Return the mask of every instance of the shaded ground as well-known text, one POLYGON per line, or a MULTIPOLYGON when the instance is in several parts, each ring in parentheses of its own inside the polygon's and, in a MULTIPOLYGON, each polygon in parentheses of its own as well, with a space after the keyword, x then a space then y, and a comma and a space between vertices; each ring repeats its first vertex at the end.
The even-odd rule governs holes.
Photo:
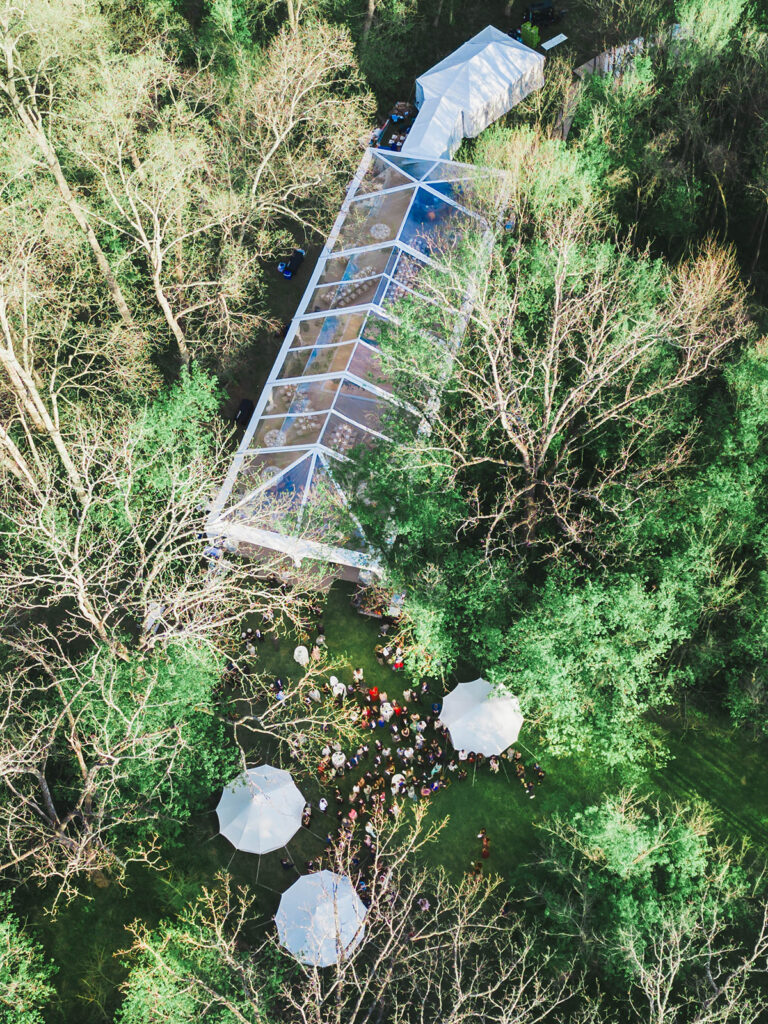
MULTIPOLYGON (((255 333, 251 344, 240 350, 223 364, 219 377, 227 396, 222 408, 222 413, 227 420, 233 418, 243 397, 251 399, 255 404, 272 367, 284 339, 281 333, 264 329, 255 333)), ((271 317, 283 325, 288 324, 294 315, 323 247, 321 242, 310 243, 297 239, 296 244, 304 248, 307 254, 303 263, 293 278, 288 280, 278 273, 276 264, 265 267, 266 291, 265 301, 271 317)))

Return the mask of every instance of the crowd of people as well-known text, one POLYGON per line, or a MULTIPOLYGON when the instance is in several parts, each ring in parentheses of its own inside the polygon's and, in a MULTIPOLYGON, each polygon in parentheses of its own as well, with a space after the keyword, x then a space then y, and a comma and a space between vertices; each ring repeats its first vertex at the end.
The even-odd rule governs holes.
MULTIPOLYGON (((363 901, 370 884, 369 870, 377 861, 377 835, 383 819, 397 819, 407 801, 432 800, 440 790, 476 777, 478 770, 487 767, 493 775, 503 771, 510 780, 516 777, 531 800, 546 774, 538 763, 527 768, 520 751, 512 746, 499 755, 486 756, 481 752, 453 749, 448 731, 440 718, 441 700, 433 693, 429 681, 406 685, 399 697, 393 691, 401 689, 394 675, 388 690, 366 681, 363 667, 355 667, 347 683, 330 674, 325 684, 315 683, 304 698, 308 703, 329 700, 346 709, 350 721, 359 729, 359 743, 345 750, 337 738, 329 738, 315 769, 324 791, 316 803, 306 805, 301 824, 324 836, 327 855, 307 860, 303 866, 309 873, 322 868, 326 859, 332 862, 338 843, 349 845, 352 873, 363 901)), ((398 674, 405 667, 404 639, 388 635, 393 624, 384 621, 374 653, 377 662, 398 674)), ((490 853, 490 840, 484 828, 478 835, 481 859, 473 859, 468 873, 479 876, 490 853)), ((240 637, 250 655, 266 638, 260 629, 247 628, 240 637)), ((324 625, 318 620, 309 656, 317 661, 325 644, 324 625)), ((277 677, 271 686, 275 700, 284 700, 284 681, 277 677)), ((282 868, 299 870, 289 858, 281 858, 282 868)))
MULTIPOLYGON (((504 771, 509 779, 518 778, 530 800, 535 797, 535 787, 543 781, 545 773, 538 763, 527 769, 520 750, 511 747, 499 755, 486 756, 480 752, 453 749, 447 728, 440 719, 441 700, 433 693, 428 681, 406 686, 399 697, 366 680, 363 667, 355 667, 348 683, 331 674, 325 684, 310 692, 308 700, 332 700, 346 709, 359 730, 358 745, 345 750, 337 739, 328 739, 315 770, 328 795, 321 797, 311 812, 323 816, 326 846, 331 849, 339 840, 362 842, 361 854, 376 852, 376 822, 381 814, 397 819, 406 801, 432 800, 441 790, 476 776, 478 770, 487 766, 492 774, 504 771)), ((398 672, 403 668, 405 653, 402 639, 388 637, 389 624, 383 624, 381 641, 373 650, 378 662, 398 672)), ((325 644, 322 622, 313 649, 325 644)), ((321 862, 314 860, 306 863, 307 870, 316 870, 321 862)), ((489 856, 490 844, 484 840, 482 858, 489 856)))

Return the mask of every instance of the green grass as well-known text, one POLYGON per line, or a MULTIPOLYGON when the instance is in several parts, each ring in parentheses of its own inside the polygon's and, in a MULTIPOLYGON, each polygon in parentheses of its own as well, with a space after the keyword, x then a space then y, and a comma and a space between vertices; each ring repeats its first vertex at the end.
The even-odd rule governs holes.
MULTIPOLYGON (((139 868, 131 873, 128 893, 113 884, 103 890, 88 884, 83 895, 52 920, 41 913, 39 892, 22 893, 21 903, 60 970, 57 981, 60 1003, 50 1022, 101 1022, 109 1019, 120 999, 116 989, 125 977, 119 953, 131 943, 125 928, 134 918, 153 924, 175 915, 205 885, 211 885, 218 871, 229 870, 238 882, 257 892, 262 921, 268 925, 282 892, 297 875, 280 867, 281 850, 260 858, 238 852, 217 833, 217 791, 186 830, 183 843, 169 852, 167 869, 163 874, 139 868)), ((535 858, 537 846, 536 824, 555 812, 568 813, 598 800, 605 788, 614 788, 595 765, 574 760, 555 762, 538 749, 524 726, 521 738, 525 764, 540 760, 548 775, 531 801, 513 775, 492 775, 486 766, 431 799, 429 814, 431 819, 449 819, 437 842, 425 850, 425 859, 458 877, 479 855, 478 830, 485 826, 491 839, 491 856, 484 867, 520 884, 518 869, 535 858)), ((672 717, 663 721, 672 754, 669 766, 649 777, 643 791, 663 794, 674 800, 706 799, 713 807, 726 833, 734 840, 746 836, 759 846, 768 842, 768 778, 763 770, 768 743, 751 740, 723 723, 701 716, 690 716, 687 722, 672 717)), ((392 697, 400 697, 408 678, 377 664, 372 650, 378 641, 378 622, 358 615, 349 604, 353 587, 336 583, 330 591, 323 619, 330 654, 345 666, 336 672, 345 681, 354 667, 363 666, 367 683, 375 683, 392 697)), ((323 849, 326 819, 316 811, 309 831, 301 830, 289 845, 289 854, 299 870, 323 849)), ((277 651, 268 641, 259 650, 260 668, 268 673, 294 677, 300 671, 292 657, 294 640, 283 638, 277 651)), ((315 778, 296 778, 306 797, 316 801, 321 790, 315 778)))

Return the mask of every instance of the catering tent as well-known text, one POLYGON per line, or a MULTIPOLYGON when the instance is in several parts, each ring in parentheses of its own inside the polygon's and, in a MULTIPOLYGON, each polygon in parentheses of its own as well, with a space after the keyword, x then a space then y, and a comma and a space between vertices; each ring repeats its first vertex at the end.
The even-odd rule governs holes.
POLYGON ((492 26, 488 26, 416 80, 416 103, 419 113, 402 148, 403 154, 450 158, 459 146, 462 137, 474 137, 521 101, 532 91, 543 86, 544 56, 492 26))
POLYGON ((517 740, 524 719, 517 699, 502 688, 494 688, 485 679, 479 678, 473 681, 459 684, 444 698, 440 718, 449 731, 454 748, 472 751, 486 755, 499 754, 517 740))
POLYGON ((301 962, 318 967, 330 966, 353 950, 362 940, 367 909, 358 896, 350 879, 326 870, 300 877, 282 896, 275 919, 280 943, 301 962))
POLYGON ((281 848, 289 841, 300 827, 305 800, 287 771, 266 764, 246 770, 224 789, 216 811, 219 819, 220 831, 239 851, 264 854, 281 848))
MULTIPOLYGON (((349 509, 337 470, 363 447, 387 436, 387 419, 394 415, 404 424, 418 426, 417 418, 392 396, 393 387, 379 359, 379 335, 387 323, 397 320, 397 304, 407 297, 426 304, 419 282, 421 276, 439 265, 440 257, 473 231, 491 237, 487 223, 473 210, 476 167, 433 159, 413 160, 399 154, 368 149, 365 154, 258 401, 229 472, 209 512, 207 531, 212 541, 245 554, 265 548, 286 553, 298 563, 306 557, 366 571, 378 571, 378 561, 349 509)), ((466 322, 457 309, 455 329, 459 338, 466 322)))
POLYGON ((463 114, 461 105, 447 95, 436 97, 429 97, 422 102, 419 112, 410 129, 402 148, 402 152, 421 156, 446 159, 451 157, 459 147, 464 136, 463 114))

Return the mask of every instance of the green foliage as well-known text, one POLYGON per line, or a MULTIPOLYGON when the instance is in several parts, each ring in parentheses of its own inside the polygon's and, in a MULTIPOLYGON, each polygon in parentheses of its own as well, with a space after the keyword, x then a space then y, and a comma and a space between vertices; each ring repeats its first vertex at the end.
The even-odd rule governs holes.
POLYGON ((681 807, 665 808, 629 793, 606 797, 601 803, 577 813, 568 821, 558 818, 539 827, 550 836, 546 861, 550 871, 543 893, 547 914, 555 930, 573 934, 581 929, 581 939, 609 970, 632 976, 635 954, 640 961, 649 942, 686 919, 691 908, 699 921, 736 920, 745 913, 749 887, 743 867, 732 850, 718 845, 712 837, 712 820, 704 810, 681 807), (582 908, 588 908, 588 918, 579 917, 582 908))
POLYGON ((238 753, 223 725, 213 717, 214 697, 224 666, 224 658, 193 642, 179 642, 158 647, 149 657, 120 660, 105 648, 97 651, 79 669, 77 679, 64 677, 60 682, 79 720, 83 731, 99 738, 104 751, 119 751, 120 761, 116 788, 107 795, 116 808, 129 805, 141 807, 134 839, 144 840, 158 830, 166 842, 178 835, 178 826, 203 804, 212 790, 237 771, 238 753))
POLYGON ((42 1024, 46 1007, 51 1003, 54 993, 51 980, 55 973, 55 967, 46 960, 40 946, 26 934, 17 917, 13 914, 10 895, 0 893, 0 1024, 42 1024))
POLYGON ((130 422, 129 439, 136 462, 138 476, 135 500, 162 503, 169 495, 170 489, 178 484, 178 471, 188 464, 207 457, 213 450, 215 442, 211 426, 221 404, 221 393, 216 377, 195 365, 190 369, 182 368, 179 380, 144 409, 130 422))
POLYGON ((676 16, 681 27, 683 39, 690 44, 690 50, 697 54, 719 56, 722 51, 730 46, 742 26, 744 14, 747 8, 747 0, 679 0, 676 6, 676 16))
POLYGON ((740 247, 746 261, 754 254, 754 226, 762 178, 760 148, 753 145, 758 122, 750 122, 744 111, 766 110, 768 83, 762 37, 752 29, 745 0, 692 0, 678 4, 679 33, 662 32, 645 52, 628 63, 619 78, 590 75, 580 92, 571 138, 590 166, 594 184, 608 199, 624 227, 677 255, 693 240, 704 237, 716 224, 740 247), (746 180, 755 183, 755 191, 743 187, 746 180))
MULTIPOLYGON (((507 127, 492 124, 476 141, 473 156, 476 165, 497 169, 504 172, 505 187, 509 190, 514 214, 524 225, 544 223, 559 214, 582 211, 594 220, 600 217, 602 190, 582 152, 573 148, 560 139, 542 139, 539 132, 529 127, 507 127)), ((508 247, 516 246, 519 240, 513 234, 507 241, 508 247)))
POLYGON ((412 631, 413 643, 407 654, 407 667, 417 676, 451 672, 462 666, 468 671, 491 671, 505 656, 509 647, 507 630, 518 600, 522 599, 525 589, 523 581, 510 562, 499 558, 490 566, 480 553, 469 547, 458 547, 444 552, 438 559, 399 577, 408 594, 407 615, 412 631))
POLYGON ((656 588, 635 577, 577 580, 570 573, 553 574, 536 597, 530 610, 522 613, 507 632, 508 655, 492 675, 518 693, 527 717, 535 721, 552 755, 587 755, 608 769, 627 772, 663 756, 655 729, 647 714, 672 702, 677 684, 687 681, 685 675, 667 665, 671 652, 696 628, 696 610, 673 578, 656 588))
POLYGON ((686 174, 685 167, 673 158, 674 134, 659 131, 657 123, 658 89, 651 58, 639 56, 617 84, 610 78, 594 75, 585 83, 574 120, 574 128, 578 135, 578 149, 593 190, 607 198, 620 221, 627 226, 637 223, 642 210, 642 220, 638 226, 643 235, 659 236, 668 245, 679 245, 689 238, 702 213, 702 184, 695 174, 686 174))

